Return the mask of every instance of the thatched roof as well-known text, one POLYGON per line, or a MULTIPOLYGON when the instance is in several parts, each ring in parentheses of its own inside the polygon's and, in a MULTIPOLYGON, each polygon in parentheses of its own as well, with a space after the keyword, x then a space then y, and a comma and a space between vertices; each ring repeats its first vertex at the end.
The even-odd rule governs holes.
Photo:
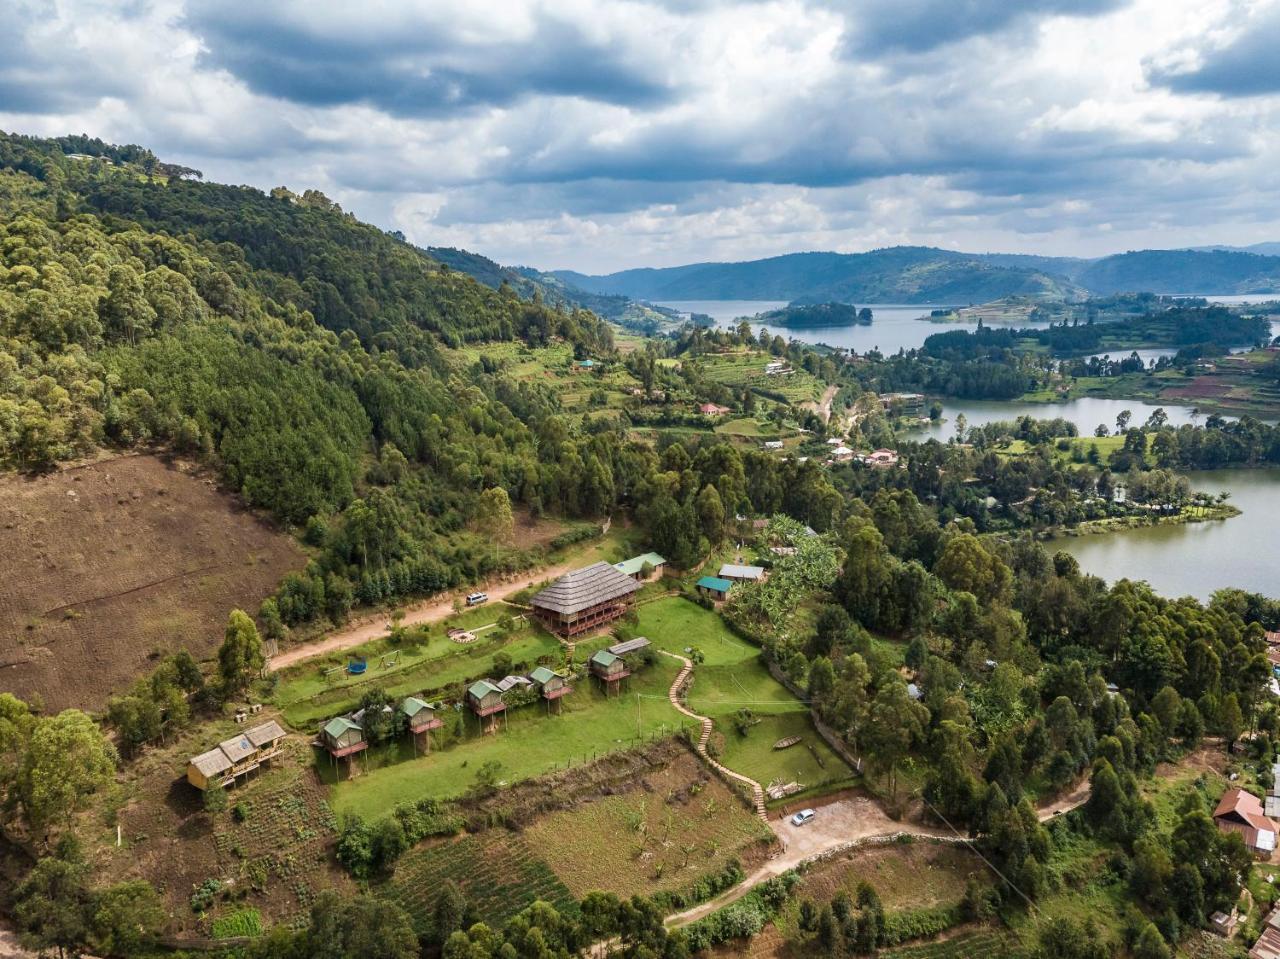
POLYGON ((219 747, 191 759, 190 763, 206 778, 210 778, 231 768, 233 763, 219 747))
POLYGON ((605 602, 621 598, 637 591, 640 587, 635 581, 608 563, 602 561, 566 574, 532 598, 531 603, 535 608, 546 609, 561 615, 569 615, 605 602))
POLYGON ((274 719, 265 723, 246 730, 245 735, 254 746, 259 748, 268 743, 284 738, 286 734, 280 725, 274 719))

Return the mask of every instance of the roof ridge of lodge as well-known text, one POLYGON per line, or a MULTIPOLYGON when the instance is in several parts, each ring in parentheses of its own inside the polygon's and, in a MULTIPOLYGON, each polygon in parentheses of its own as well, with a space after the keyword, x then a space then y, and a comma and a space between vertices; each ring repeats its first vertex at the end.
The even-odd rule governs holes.
POLYGON ((585 567, 568 572, 535 595, 530 602, 535 607, 545 608, 562 615, 569 614, 636 592, 640 587, 633 579, 620 571, 613 565, 604 561, 599 561, 585 567))

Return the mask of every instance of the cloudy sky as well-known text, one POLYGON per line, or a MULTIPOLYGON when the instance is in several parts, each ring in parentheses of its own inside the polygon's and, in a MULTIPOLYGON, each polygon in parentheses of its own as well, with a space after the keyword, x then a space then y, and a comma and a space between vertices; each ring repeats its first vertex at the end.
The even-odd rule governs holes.
POLYGON ((218 0, 4 0, 0 5, 0 129, 36 134, 89 133, 116 142, 138 142, 221 181, 320 189, 358 215, 424 245, 461 245, 508 263, 598 271, 712 259, 742 259, 808 249, 858 251, 908 242, 960 249, 1095 255, 1133 248, 1280 240, 1280 0, 412 0, 280 0, 231 4, 218 0))

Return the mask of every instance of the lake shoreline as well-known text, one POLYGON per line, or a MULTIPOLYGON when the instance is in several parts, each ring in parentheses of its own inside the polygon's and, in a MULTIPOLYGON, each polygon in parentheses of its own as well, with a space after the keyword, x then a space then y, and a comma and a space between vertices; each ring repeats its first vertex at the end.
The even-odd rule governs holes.
POLYGON ((1114 517, 1100 520, 1089 520, 1072 527, 1060 527, 1047 532, 1042 538, 1048 542, 1061 538, 1078 538, 1084 536, 1094 536, 1158 526, 1172 526, 1221 521, 1243 515, 1243 510, 1228 504, 1221 504, 1212 507, 1192 508, 1201 509, 1202 513, 1190 514, 1184 512, 1172 515, 1114 517))

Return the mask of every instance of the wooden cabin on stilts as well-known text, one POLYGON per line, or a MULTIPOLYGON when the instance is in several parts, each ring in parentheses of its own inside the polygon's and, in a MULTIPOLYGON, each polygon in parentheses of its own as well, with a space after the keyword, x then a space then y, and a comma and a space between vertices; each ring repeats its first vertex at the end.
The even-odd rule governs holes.
POLYGON ((467 705, 476 716, 484 733, 495 733, 497 729, 497 715, 505 715, 506 708, 502 691, 494 684, 486 680, 478 680, 468 688, 466 696, 467 705))
POLYGON ((589 660, 590 671, 601 683, 606 695, 611 695, 621 690, 621 682, 631 674, 624 659, 606 650, 602 649, 593 654, 589 660))
POLYGON ((424 751, 429 754, 431 746, 430 731, 443 727, 443 719, 437 715, 434 707, 422 700, 412 696, 406 698, 402 703, 400 709, 406 720, 408 730, 412 738, 416 757, 420 746, 424 747, 424 751))
POLYGON ((352 765, 351 758, 367 749, 368 745, 362 726, 345 716, 340 716, 329 720, 322 728, 318 744, 331 756, 331 761, 339 772, 339 778, 344 765, 349 777, 352 765))
POLYGON ((572 688, 565 678, 544 666, 539 666, 530 674, 530 678, 546 704, 548 713, 559 712, 561 698, 571 692, 572 688))

